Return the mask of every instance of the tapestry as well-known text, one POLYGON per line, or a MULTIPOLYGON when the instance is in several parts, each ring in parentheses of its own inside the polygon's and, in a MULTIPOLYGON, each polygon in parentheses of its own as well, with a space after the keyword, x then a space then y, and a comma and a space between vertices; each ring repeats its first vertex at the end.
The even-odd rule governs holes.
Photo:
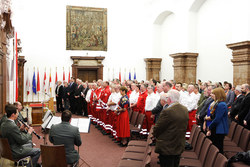
POLYGON ((107 9, 105 8, 97 8, 85 7, 67 6, 67 11, 66 16, 67 14, 66 22, 67 20, 66 31, 66 49, 69 50, 88 50, 103 51, 107 51, 107 9))

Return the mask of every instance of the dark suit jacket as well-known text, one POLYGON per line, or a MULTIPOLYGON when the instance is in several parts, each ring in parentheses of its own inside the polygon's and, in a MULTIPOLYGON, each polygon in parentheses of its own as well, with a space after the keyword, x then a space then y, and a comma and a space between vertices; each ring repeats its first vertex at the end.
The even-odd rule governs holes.
POLYGON ((248 93, 243 100, 241 104, 241 105, 238 116, 239 122, 239 124, 243 125, 243 121, 246 116, 247 115, 250 108, 250 93, 248 93))
POLYGON ((72 84, 70 82, 69 87, 70 96, 74 96, 75 91, 77 87, 77 85, 74 81, 72 84))
POLYGON ((82 90, 83 90, 83 86, 81 85, 78 87, 77 85, 75 91, 74 96, 79 96, 80 98, 81 94, 82 90))
POLYGON ((14 160, 15 159, 22 158, 26 156, 32 149, 31 147, 23 147, 23 145, 28 143, 28 141, 32 139, 32 135, 28 133, 24 133, 20 131, 20 130, 15 123, 15 122, 8 120, 6 120, 1 126, 1 130, 2 136, 3 138, 7 138, 11 148, 14 160))
POLYGON ((157 103, 156 107, 153 108, 151 112, 152 112, 153 115, 155 115, 155 124, 157 122, 160 114, 163 108, 163 107, 160 102, 160 99, 157 103))
POLYGON ((207 111, 209 106, 213 101, 213 100, 210 96, 209 99, 208 97, 204 103, 203 102, 203 107, 201 109, 199 113, 201 123, 202 122, 204 121, 204 117, 207 115, 207 111))
POLYGON ((84 90, 82 91, 85 96, 85 98, 89 89, 88 87, 87 87, 82 89, 84 90))
POLYGON ((237 98, 236 99, 233 103, 231 107, 230 115, 232 119, 233 118, 239 113, 241 105, 242 100, 243 102, 244 96, 242 94, 237 98))
POLYGON ((59 98, 62 98, 63 96, 63 86, 62 85, 58 85, 55 90, 55 94, 58 95, 59 98), (58 90, 59 88, 59 92, 58 90))
POLYGON ((63 99, 65 99, 69 98, 68 92, 69 93, 70 92, 70 88, 68 87, 63 87, 63 99))
POLYGON ((188 111, 186 107, 178 103, 176 103, 171 105, 162 111, 158 120, 153 130, 153 134, 156 138, 156 145, 155 152, 165 156, 168 155, 179 155, 184 151, 185 145, 185 136, 189 118, 188 111))
POLYGON ((66 160, 68 164, 72 164, 79 160, 79 156, 78 152, 74 149, 74 145, 79 146, 82 144, 81 139, 78 127, 73 126, 68 122, 63 122, 59 124, 57 124, 52 126, 50 130, 49 137, 50 142, 54 144, 55 145, 62 145, 62 143, 65 147, 66 156, 66 160))

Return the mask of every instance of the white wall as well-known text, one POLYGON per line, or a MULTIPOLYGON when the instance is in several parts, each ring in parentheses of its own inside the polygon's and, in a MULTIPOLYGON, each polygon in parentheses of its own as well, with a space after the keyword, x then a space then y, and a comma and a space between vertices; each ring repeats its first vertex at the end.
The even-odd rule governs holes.
MULTIPOLYGON (((146 79, 144 58, 157 57, 162 58, 162 64, 161 79, 173 79, 173 60, 168 54, 183 52, 199 52, 197 72, 197 79, 205 80, 220 81, 226 80, 232 83, 233 77, 233 69, 231 61, 231 50, 227 49, 226 44, 250 39, 250 10, 247 9, 250 5, 250 1, 246 0, 182 0, 128 0, 124 1, 110 0, 42 0, 19 0, 13 2, 13 14, 12 18, 14 27, 22 41, 23 50, 22 54, 28 62, 25 65, 25 72, 29 67, 29 78, 32 79, 33 68, 39 68, 41 85, 42 85, 44 70, 46 66, 47 78, 51 67, 53 84, 55 77, 55 70, 57 66, 59 80, 62 80, 62 69, 65 68, 66 76, 66 80, 68 77, 68 72, 72 63, 71 56, 105 56, 104 65, 104 80, 112 79, 114 70, 116 79, 118 77, 119 69, 123 72, 126 67, 127 79, 129 70, 136 71, 138 81, 146 79), (102 51, 72 51, 66 50, 66 5, 77 6, 107 8, 108 12, 108 49, 106 52, 102 51), (159 23, 155 24, 160 15, 166 11, 170 13, 162 17, 159 23)), ((27 72, 24 73, 26 78, 27 72)))

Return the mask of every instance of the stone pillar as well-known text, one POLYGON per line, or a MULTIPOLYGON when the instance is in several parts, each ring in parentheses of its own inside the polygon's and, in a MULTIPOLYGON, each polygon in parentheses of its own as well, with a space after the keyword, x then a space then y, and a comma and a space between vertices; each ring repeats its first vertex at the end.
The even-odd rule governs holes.
POLYGON ((145 58, 144 60, 146 63, 146 80, 150 80, 152 78, 156 80, 157 81, 161 80, 160 79, 160 77, 159 73, 161 69, 161 64, 162 58, 145 58))
POLYGON ((23 105, 24 95, 24 65, 26 62, 25 57, 23 56, 19 56, 18 59, 18 101, 22 103, 23 105))
POLYGON ((187 53, 182 53, 170 54, 170 55, 174 60, 173 59, 174 65, 173 64, 174 70, 174 79, 176 82, 187 83, 187 84, 192 83, 196 83, 196 73, 197 61, 198 53, 191 53, 185 52, 187 53))
POLYGON ((232 52, 233 59, 231 59, 231 60, 233 64, 233 85, 240 85, 246 83, 250 84, 250 41, 245 41, 241 42, 229 44, 226 45, 226 46, 233 51, 232 52))

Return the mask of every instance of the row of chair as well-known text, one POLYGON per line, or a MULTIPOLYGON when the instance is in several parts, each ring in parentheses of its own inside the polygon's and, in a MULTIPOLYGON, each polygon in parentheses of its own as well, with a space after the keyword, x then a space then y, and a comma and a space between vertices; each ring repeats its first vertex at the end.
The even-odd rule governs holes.
POLYGON ((132 111, 132 109, 130 109, 129 112, 130 124, 131 138, 135 137, 136 139, 138 136, 141 137, 140 133, 141 131, 143 122, 145 118, 145 114, 144 114, 137 112, 132 111))
POLYGON ((201 132, 200 128, 196 125, 193 125, 190 138, 188 142, 190 142, 193 147, 193 149, 192 150, 184 151, 181 155, 180 166, 184 166, 201 167, 214 167, 212 166, 226 167, 227 163, 227 158, 219 152, 218 148, 212 144, 211 140, 207 139, 205 135, 205 134, 201 132))
POLYGON ((126 148, 124 153, 122 157, 118 166, 119 167, 143 167, 150 166, 151 159, 150 154, 151 156, 152 149, 150 145, 152 142, 151 137, 153 127, 152 126, 150 133, 150 135, 148 135, 147 141, 136 140, 132 140, 128 143, 128 147, 126 148))
MULTIPOLYGON (((250 150, 250 131, 242 126, 233 121, 232 122, 230 126, 229 131, 228 137, 227 135, 224 140, 224 145, 223 147, 225 156, 229 159, 235 155, 239 152, 245 152, 249 150, 250 150)), ((243 166, 248 166, 241 162, 235 162, 231 164, 230 165, 234 167, 243 166)))

